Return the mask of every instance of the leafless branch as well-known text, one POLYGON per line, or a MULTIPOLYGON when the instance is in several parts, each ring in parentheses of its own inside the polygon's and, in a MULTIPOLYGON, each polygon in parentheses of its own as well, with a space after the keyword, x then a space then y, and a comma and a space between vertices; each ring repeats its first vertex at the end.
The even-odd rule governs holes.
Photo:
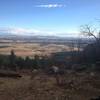
POLYGON ((84 35, 88 36, 92 36, 97 40, 98 39, 94 34, 96 30, 96 29, 91 26, 87 24, 83 26, 81 26, 80 32, 84 35))

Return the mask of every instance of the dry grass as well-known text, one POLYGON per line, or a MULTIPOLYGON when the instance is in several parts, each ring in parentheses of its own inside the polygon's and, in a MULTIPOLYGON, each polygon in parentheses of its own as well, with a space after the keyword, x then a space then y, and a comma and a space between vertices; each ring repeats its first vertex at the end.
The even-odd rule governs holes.
POLYGON ((0 54, 7 54, 7 55, 11 53, 9 52, 13 49, 15 52, 17 56, 24 56, 22 57, 28 56, 33 57, 31 56, 38 55, 42 55, 42 56, 46 55, 50 55, 51 53, 65 51, 69 51, 70 49, 71 48, 65 45, 48 44, 42 45, 41 45, 37 43, 9 43, 11 44, 4 43, 6 44, 2 44, 10 47, 0 48, 0 54))
POLYGON ((30 76, 28 75, 23 75, 23 77, 19 79, 1 78, 0 79, 0 100, 88 100, 92 97, 94 97, 100 94, 100 85, 99 87, 100 81, 100 77, 96 77, 90 76, 91 75, 85 73, 79 74, 67 74, 60 78, 65 78, 66 82, 67 83, 63 86, 57 86, 55 78, 53 76, 49 76, 45 74, 41 73, 40 73, 32 80, 30 80, 30 76), (69 81, 72 80, 73 80, 73 84, 74 85, 70 86, 69 81))

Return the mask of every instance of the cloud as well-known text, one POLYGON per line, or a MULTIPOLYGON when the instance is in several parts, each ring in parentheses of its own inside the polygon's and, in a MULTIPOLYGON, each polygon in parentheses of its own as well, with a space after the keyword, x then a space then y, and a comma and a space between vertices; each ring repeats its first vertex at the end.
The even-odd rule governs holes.
POLYGON ((37 5, 34 7, 46 8, 59 8, 66 7, 66 5, 58 4, 49 4, 45 5, 37 5))
POLYGON ((55 32, 44 30, 31 29, 19 28, 8 28, 4 27, 6 28, 0 28, 0 33, 2 34, 6 34, 19 35, 31 36, 35 36, 40 35, 45 36, 49 35, 48 36, 56 35, 55 32))
POLYGON ((72 32, 74 33, 67 32, 64 32, 52 31, 44 29, 45 30, 41 29, 43 30, 33 29, 19 28, 15 28, 11 27, 13 28, 2 27, 4 28, 0 27, 0 35, 3 34, 1 35, 6 34, 10 35, 23 36, 55 36, 64 37, 68 37, 75 36, 73 37, 77 36, 77 33, 72 32), (74 35, 73 36, 73 34, 74 34, 74 35))

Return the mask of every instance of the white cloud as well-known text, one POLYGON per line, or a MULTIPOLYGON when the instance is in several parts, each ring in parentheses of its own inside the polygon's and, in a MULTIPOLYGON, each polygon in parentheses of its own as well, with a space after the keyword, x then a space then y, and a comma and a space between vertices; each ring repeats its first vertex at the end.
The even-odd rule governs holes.
POLYGON ((55 32, 44 30, 31 29, 19 28, 0 28, 0 33, 2 34, 6 34, 19 35, 33 36, 38 35, 47 36, 48 35, 49 36, 56 35, 55 32))
POLYGON ((58 4, 49 4, 45 5, 37 5, 34 7, 46 8, 59 8, 66 7, 66 5, 58 4))
POLYGON ((59 32, 55 31, 43 30, 33 29, 19 28, 11 28, 3 27, 5 28, 0 28, 0 34, 5 34, 12 35, 25 36, 55 36, 66 37, 70 36, 68 37, 73 36, 77 36, 77 33, 73 32, 72 33, 70 32, 59 32))

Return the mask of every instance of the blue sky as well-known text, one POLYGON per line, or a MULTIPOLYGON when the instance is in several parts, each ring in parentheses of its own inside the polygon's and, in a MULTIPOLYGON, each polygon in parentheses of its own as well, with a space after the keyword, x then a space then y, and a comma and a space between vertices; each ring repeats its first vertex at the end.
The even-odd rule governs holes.
POLYGON ((77 33, 81 24, 82 25, 89 23, 93 23, 97 21, 95 20, 100 18, 100 0, 0 0, 0 32, 4 33, 8 31, 17 34, 29 34, 27 33, 34 34, 42 34, 42 36, 45 32, 45 34, 60 35, 65 35, 63 34, 69 35, 73 33, 77 33), (3 29, 3 32, 2 31, 3 29))

